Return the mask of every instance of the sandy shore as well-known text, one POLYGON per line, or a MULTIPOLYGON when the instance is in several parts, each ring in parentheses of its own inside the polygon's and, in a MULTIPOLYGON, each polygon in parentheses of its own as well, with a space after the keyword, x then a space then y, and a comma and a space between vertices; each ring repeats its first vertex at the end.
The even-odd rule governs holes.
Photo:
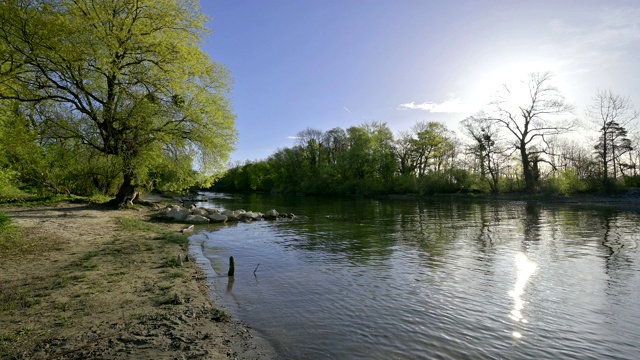
POLYGON ((185 261, 181 267, 177 263, 178 255, 186 256, 188 247, 176 237, 182 225, 150 222, 153 211, 143 208, 116 211, 85 204, 62 204, 38 208, 5 207, 0 210, 10 214, 19 234, 15 242, 0 244, 0 358, 35 359, 226 359, 230 358, 263 359, 276 358, 267 344, 254 337, 249 329, 215 307, 210 297, 203 273, 193 261, 185 261))

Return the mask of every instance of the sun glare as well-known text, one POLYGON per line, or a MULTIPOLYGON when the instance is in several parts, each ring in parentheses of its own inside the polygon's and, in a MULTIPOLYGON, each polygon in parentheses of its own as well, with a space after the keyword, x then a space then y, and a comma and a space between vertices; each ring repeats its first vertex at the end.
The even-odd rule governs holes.
POLYGON ((499 65, 493 64, 487 68, 491 69, 484 72, 474 86, 475 99, 474 106, 482 107, 494 99, 495 94, 503 89, 505 85, 509 85, 515 92, 507 102, 512 106, 522 106, 527 104, 530 99, 525 87, 521 86, 521 81, 525 81, 530 73, 550 71, 555 74, 558 66, 552 62, 548 61, 528 61, 524 62, 512 62, 499 65))
MULTIPOLYGON (((522 311, 524 307, 524 302, 521 296, 522 296, 529 279, 534 273, 537 267, 535 263, 530 261, 525 254, 520 253, 516 255, 515 260, 517 272, 516 277, 516 282, 514 286, 514 289, 509 292, 509 296, 513 299, 514 304, 509 316, 514 322, 529 323, 524 317, 522 311)), ((514 338, 515 337, 519 338, 523 335, 514 331, 514 338)))

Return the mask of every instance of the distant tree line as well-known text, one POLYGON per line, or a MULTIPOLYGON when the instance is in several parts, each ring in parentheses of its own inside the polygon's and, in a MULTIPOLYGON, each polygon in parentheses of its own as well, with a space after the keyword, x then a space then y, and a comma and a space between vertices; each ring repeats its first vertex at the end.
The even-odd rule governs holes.
POLYGON ((637 133, 637 114, 629 99, 609 91, 598 91, 582 119, 578 119, 573 108, 551 82, 551 73, 532 73, 521 83, 504 86, 486 108, 460 122, 461 136, 439 122, 418 122, 410 130, 394 135, 386 123, 374 121, 344 129, 339 127, 326 131, 310 128, 298 132, 295 146, 280 149, 266 159, 234 164, 215 185, 229 191, 262 191, 333 195, 413 194, 426 195, 464 192, 497 193, 514 192, 543 193, 563 195, 590 192, 609 192, 624 188, 640 186, 640 139, 637 133), (592 139, 588 133, 596 134, 592 139))

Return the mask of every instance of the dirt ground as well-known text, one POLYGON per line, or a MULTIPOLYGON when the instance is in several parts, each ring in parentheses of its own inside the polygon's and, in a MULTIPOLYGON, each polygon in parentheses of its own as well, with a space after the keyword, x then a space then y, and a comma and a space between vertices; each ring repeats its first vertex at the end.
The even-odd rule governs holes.
POLYGON ((267 359, 275 357, 268 345, 254 338, 250 330, 213 305, 202 273, 195 263, 189 260, 184 242, 179 232, 183 225, 152 222, 153 210, 141 207, 124 210, 109 210, 95 205, 79 204, 60 204, 46 207, 5 207, 0 209, 11 216, 19 235, 16 242, 0 246, 0 358, 21 359, 224 359, 232 358, 267 359), (178 254, 187 259, 181 266, 178 262, 178 254))

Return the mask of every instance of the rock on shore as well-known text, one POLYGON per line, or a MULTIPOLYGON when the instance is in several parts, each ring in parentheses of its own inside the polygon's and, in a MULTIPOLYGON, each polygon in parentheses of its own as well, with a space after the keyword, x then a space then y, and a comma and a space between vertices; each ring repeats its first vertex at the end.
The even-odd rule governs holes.
POLYGON ((241 209, 237 210, 227 210, 221 211, 217 209, 196 208, 194 205, 188 208, 173 204, 159 210, 159 214, 168 220, 175 222, 190 224, 222 223, 243 221, 247 222, 265 220, 276 220, 279 218, 284 218, 295 219, 295 214, 282 214, 274 209, 270 210, 265 213, 250 211, 246 211, 241 209))

